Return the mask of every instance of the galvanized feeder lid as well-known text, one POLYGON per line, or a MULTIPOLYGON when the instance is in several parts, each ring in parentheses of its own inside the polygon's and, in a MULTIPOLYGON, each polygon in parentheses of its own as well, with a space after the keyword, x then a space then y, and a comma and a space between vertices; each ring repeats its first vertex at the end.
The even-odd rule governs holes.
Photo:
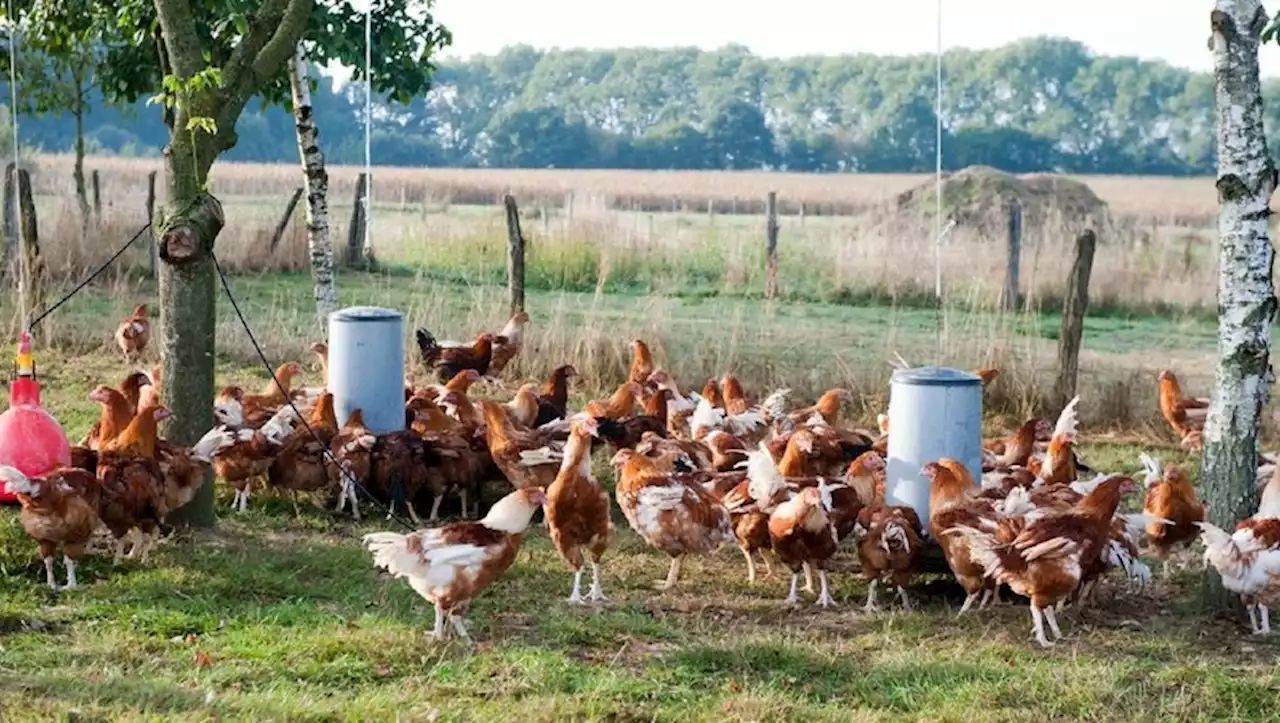
POLYGON ((379 307, 367 306, 356 306, 342 309, 331 313, 330 321, 394 321, 403 319, 403 313, 397 310, 379 307))
POLYGON ((929 366, 895 370, 891 378, 891 383, 913 386, 964 386, 979 385, 983 382, 977 375, 961 370, 947 367, 929 366))

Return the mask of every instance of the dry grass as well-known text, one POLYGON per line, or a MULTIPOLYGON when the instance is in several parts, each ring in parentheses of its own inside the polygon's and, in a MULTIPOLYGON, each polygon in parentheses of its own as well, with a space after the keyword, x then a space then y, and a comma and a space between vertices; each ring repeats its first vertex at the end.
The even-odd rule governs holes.
MULTIPOLYGON (((403 168, 377 167, 375 194, 382 202, 482 204, 495 204, 504 193, 513 193, 525 203, 560 207, 571 192, 577 204, 597 205, 601 198, 617 209, 706 212, 709 199, 716 213, 731 213, 736 199, 738 212, 760 213, 767 192, 778 191, 783 213, 798 213, 801 201, 809 214, 835 214, 872 206, 933 178, 927 174, 818 174, 774 172, 658 171, 611 170, 403 168)), ((1119 176, 1073 176, 1091 186, 1117 216, 1149 219, 1204 218, 1217 214, 1216 193, 1210 179, 1119 176)), ((295 165, 219 162, 212 173, 215 192, 227 196, 267 196, 283 198, 300 183, 300 171, 295 165)), ((147 172, 161 169, 160 159, 116 157, 90 158, 89 167, 99 169, 113 196, 143 198, 147 172)), ((70 178, 71 158, 66 155, 47 155, 40 157, 42 173, 36 190, 52 192, 70 178)), ((330 182, 335 198, 351 198, 360 166, 330 166, 330 182)))
MULTIPOLYGON (((931 222, 888 212, 886 204, 852 216, 788 216, 781 219, 781 285, 786 304, 762 303, 764 218, 748 214, 636 212, 614 208, 605 195, 578 194, 572 212, 524 203, 524 232, 531 242, 527 278, 536 337, 521 372, 532 378, 571 358, 587 376, 583 393, 596 393, 616 383, 631 337, 651 339, 689 385, 734 367, 754 390, 790 386, 803 399, 836 384, 855 387, 864 398, 855 408, 866 419, 882 408, 893 351, 917 362, 942 361, 964 367, 998 364, 1008 371, 988 400, 991 410, 1013 417, 1041 408, 1055 374, 1059 305, 1073 253, 1062 208, 1046 206, 1041 227, 1026 227, 1020 273, 1025 306, 1015 314, 999 307, 1006 263, 1004 238, 978 227, 956 229, 942 249, 947 300, 940 315, 934 312, 931 222)), ((495 196, 509 182, 548 196, 565 188, 650 192, 664 178, 668 192, 734 194, 756 183, 813 194, 807 198, 869 202, 919 181, 912 177, 872 178, 847 175, 524 172, 380 169, 373 230, 388 276, 339 275, 343 303, 379 303, 407 310, 410 322, 456 339, 502 323, 505 310, 506 227, 500 207, 406 200, 420 189, 467 181, 495 196)), ((1098 246, 1090 292, 1092 313, 1085 334, 1081 387, 1090 423, 1129 427, 1153 424, 1153 374, 1171 365, 1199 392, 1208 388, 1213 357, 1216 256, 1211 229, 1158 225, 1152 230, 1116 209, 1196 213, 1194 202, 1206 181, 1087 179, 1110 204, 1115 225, 1098 246), (1163 201, 1143 201, 1147 183, 1163 201)), ((298 356, 317 330, 305 277, 262 274, 306 269, 306 243, 301 210, 273 254, 269 237, 299 172, 293 166, 218 165, 214 188, 223 200, 229 222, 218 241, 218 256, 250 298, 250 316, 275 357, 298 356)), ((84 239, 80 233, 64 157, 41 157, 38 180, 43 252, 57 284, 79 276, 105 259, 142 224, 147 172, 156 164, 137 159, 91 159, 103 175, 103 221, 84 239)), ((143 280, 147 260, 141 243, 93 292, 95 301, 78 302, 49 322, 60 345, 78 354, 108 342, 102 323, 155 293, 143 280)), ((332 238, 340 249, 351 211, 349 182, 357 169, 333 168, 332 238)), ((249 361, 249 350, 232 318, 222 319, 218 347, 233 360, 249 361)))
MULTIPOLYGON (((757 215, 630 211, 615 194, 657 194, 679 200, 714 193, 721 199, 762 197, 764 188, 778 188, 783 198, 802 198, 808 203, 849 203, 865 209, 850 216, 787 216, 781 220, 782 289, 789 297, 843 303, 928 304, 933 291, 931 222, 880 202, 919 181, 920 177, 741 173, 680 173, 378 169, 374 243, 380 258, 455 280, 499 282, 505 268, 505 222, 492 200, 510 187, 524 204, 526 236, 534 240, 529 285, 542 288, 672 294, 758 293, 763 285, 763 218, 757 215), (568 189, 576 193, 572 211, 558 207, 568 189), (461 204, 460 196, 489 205, 461 204)), ((1216 252, 1211 226, 1185 226, 1186 219, 1211 212, 1212 186, 1199 179, 1087 179, 1111 208, 1112 225, 1101 234, 1090 293, 1094 310, 1212 313, 1215 306, 1216 252)), ((79 272, 105 257, 142 222, 147 174, 157 162, 138 159, 91 159, 104 178, 104 223, 89 241, 80 241, 65 157, 41 157, 38 182, 45 218, 56 219, 43 244, 54 271, 79 272)), ((298 182, 298 169, 288 165, 219 164, 213 183, 227 210, 228 225, 218 242, 222 260, 237 270, 302 269, 307 263, 302 225, 297 219, 274 254, 269 247, 270 235, 289 192, 298 182)), ((1025 224, 1020 278, 1028 309, 1055 309, 1064 292, 1078 221, 1067 208, 1049 203, 1036 215, 1044 221, 1025 224)), ((988 224, 954 230, 943 249, 942 261, 949 302, 992 307, 1003 288, 1007 253, 1003 233, 988 224)), ((345 239, 355 168, 331 169, 332 238, 339 247, 345 239)))

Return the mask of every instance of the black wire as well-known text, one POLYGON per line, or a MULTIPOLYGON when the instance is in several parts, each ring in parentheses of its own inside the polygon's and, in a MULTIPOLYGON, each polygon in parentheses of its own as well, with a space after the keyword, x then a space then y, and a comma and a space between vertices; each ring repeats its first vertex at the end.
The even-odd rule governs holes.
MULTIPOLYGON (((417 531, 417 527, 396 514, 393 508, 384 505, 350 474, 343 465, 339 464, 329 448, 319 437, 293 402, 292 398, 286 395, 286 401, 307 431, 321 448, 325 458, 337 468, 339 473, 349 481, 353 487, 365 495, 373 504, 387 513, 389 517, 410 531, 417 531)), ((275 371, 258 342, 238 304, 229 286, 226 275, 214 254, 210 254, 223 289, 234 311, 264 367, 279 389, 284 389, 275 375, 275 371)))
POLYGON ((147 231, 151 226, 149 221, 127 242, 114 253, 110 258, 84 279, 74 288, 53 305, 47 308, 34 318, 28 325, 27 330, 32 330, 45 318, 77 294, 111 265, 147 231))

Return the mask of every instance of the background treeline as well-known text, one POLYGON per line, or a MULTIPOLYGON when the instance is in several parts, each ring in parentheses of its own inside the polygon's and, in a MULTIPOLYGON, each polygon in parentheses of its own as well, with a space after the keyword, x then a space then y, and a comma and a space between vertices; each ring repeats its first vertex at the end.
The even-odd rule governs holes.
MULTIPOLYGON (((932 170, 935 160, 934 63, 933 56, 888 57, 861 55, 775 59, 758 57, 737 45, 710 52, 694 49, 552 50, 515 45, 493 56, 441 62, 431 93, 408 104, 375 104, 374 163, 407 166, 710 169, 782 168, 800 171, 914 172, 932 170)), ((1015 172, 1050 170, 1080 173, 1175 175, 1210 173, 1214 169, 1212 77, 1161 63, 1095 55, 1077 41, 1037 37, 987 51, 953 50, 944 58, 944 165, 952 169, 980 163, 1015 172)), ((95 92, 85 127, 90 153, 155 154, 165 141, 156 106, 108 107, 95 92)), ((363 159, 362 89, 323 78, 313 99, 323 147, 331 163, 355 163, 363 159)), ((283 108, 250 108, 239 121, 237 146, 226 157, 237 160, 297 161, 292 119, 283 108)), ((76 126, 69 115, 25 119, 23 139, 50 152, 72 148, 76 126)), ((1268 135, 1280 130, 1280 102, 1267 107, 1268 135)), ((1280 99, 1280 78, 1264 82, 1264 97, 1280 99)))

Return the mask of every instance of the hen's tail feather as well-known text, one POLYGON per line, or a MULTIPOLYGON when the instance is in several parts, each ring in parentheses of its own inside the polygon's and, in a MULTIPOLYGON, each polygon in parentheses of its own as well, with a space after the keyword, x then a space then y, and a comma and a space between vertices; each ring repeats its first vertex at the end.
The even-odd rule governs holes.
POLYGON ((1213 524, 1208 522, 1197 522, 1193 523, 1200 529, 1202 540, 1207 548, 1217 548, 1229 546, 1232 542, 1230 534, 1213 524))
POLYGON ((960 535, 968 541, 970 558, 976 563, 984 568, 987 577, 1004 583, 1013 576, 1024 571, 1027 566, 1027 560, 1009 545, 1000 543, 988 532, 964 525, 959 525, 943 532, 944 535, 960 535))
POLYGON ((436 359, 439 355, 441 347, 433 335, 426 328, 418 328, 415 333, 416 340, 420 351, 421 356, 424 362, 430 363, 436 359))
POLYGON ((362 539, 364 545, 373 555, 375 566, 386 570, 395 577, 425 577, 427 566, 419 554, 411 551, 408 544, 408 535, 391 532, 378 532, 365 535, 362 539))

